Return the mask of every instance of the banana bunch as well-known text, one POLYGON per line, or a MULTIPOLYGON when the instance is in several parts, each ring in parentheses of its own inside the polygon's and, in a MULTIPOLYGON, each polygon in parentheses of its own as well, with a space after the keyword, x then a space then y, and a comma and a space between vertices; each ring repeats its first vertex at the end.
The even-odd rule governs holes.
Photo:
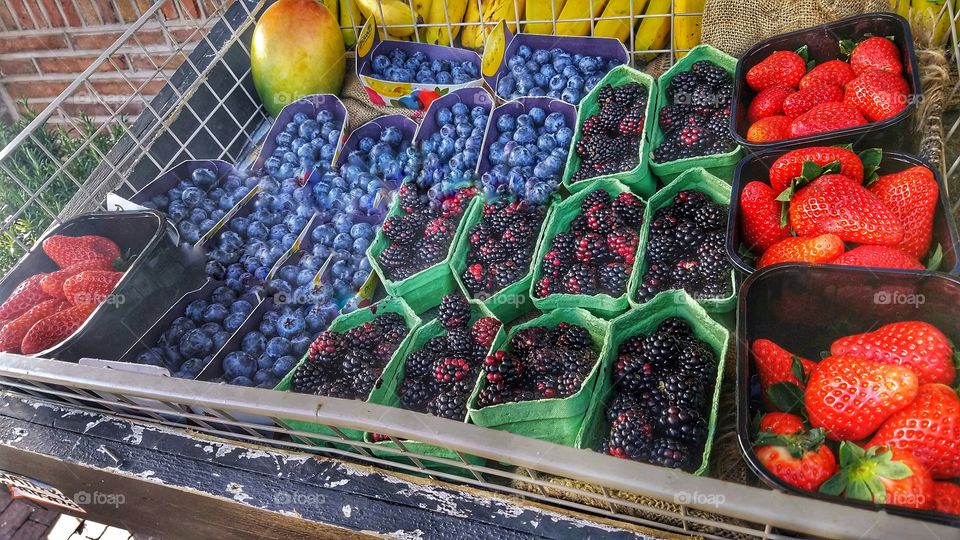
POLYGON ((553 34, 554 28, 554 23, 563 10, 567 0, 553 0, 549 1, 536 1, 531 3, 526 6, 526 13, 525 17, 529 22, 524 25, 523 31, 527 33, 546 34, 553 34))
MULTIPOLYGON (((398 38, 410 37, 414 32, 414 21, 419 19, 419 15, 411 8, 409 3, 404 0, 353 0, 358 7, 363 16, 364 20, 370 17, 374 18, 378 27, 384 29, 391 37, 398 38)), ((425 2, 421 0, 420 4, 422 9, 425 2)), ((414 2, 415 10, 418 3, 414 2)))
POLYGON ((345 45, 348 47, 353 46, 356 42, 357 35, 356 28, 360 28, 364 24, 365 20, 355 0, 339 0, 339 22, 343 36, 345 45))
POLYGON ((483 46, 488 35, 496 26, 501 19, 506 21, 508 29, 512 32, 517 32, 516 21, 525 17, 525 0, 467 0, 466 10, 462 21, 467 24, 460 33, 461 43, 464 48, 477 49, 483 46))
MULTIPOLYGON (((661 50, 667 47, 670 36, 670 21, 671 0, 649 0, 644 15, 636 31, 634 45, 635 51, 644 51, 661 50)), ((657 53, 650 53, 640 56, 645 61, 651 61, 657 53)))
POLYGON ((425 31, 424 39, 426 43, 443 45, 447 46, 451 45, 452 40, 458 37, 462 27, 460 26, 471 0, 432 0, 425 22, 429 25, 425 31))
MULTIPOLYGON (((948 1, 951 5, 955 17, 960 11, 960 0, 889 0, 890 6, 896 12, 910 21, 914 31, 914 35, 924 42, 928 39, 931 46, 940 47, 945 47, 950 39, 952 22, 950 18, 950 11, 946 5, 948 1)), ((960 22, 956 26, 956 31, 960 36, 960 22)))

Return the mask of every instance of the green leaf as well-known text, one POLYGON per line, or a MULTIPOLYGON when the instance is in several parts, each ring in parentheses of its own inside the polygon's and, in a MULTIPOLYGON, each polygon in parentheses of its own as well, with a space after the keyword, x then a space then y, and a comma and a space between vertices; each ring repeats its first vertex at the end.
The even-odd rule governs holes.
POLYGON ((828 495, 839 496, 844 492, 847 487, 848 481, 848 476, 845 471, 841 470, 822 484, 819 490, 819 492, 828 495))
POLYGON ((840 173, 841 169, 841 165, 839 160, 835 160, 822 167, 822 171, 821 176, 825 174, 835 174, 840 173))
POLYGON ((788 382, 779 382, 770 386, 767 390, 768 396, 775 407, 780 411, 805 416, 804 401, 804 395, 800 387, 795 384, 788 382))
POLYGON ((809 60, 809 48, 806 44, 794 51, 806 62, 810 61, 809 60))
POLYGON ((838 148, 847 149, 845 150, 853 151, 853 145, 850 143, 845 144, 833 145, 833 147, 838 148))
POLYGON ((847 485, 844 494, 845 498, 868 501, 874 501, 874 493, 870 484, 867 480, 861 479, 852 479, 847 485))
POLYGON ((938 243, 931 254, 930 254, 926 264, 926 269, 928 270, 935 271, 939 269, 942 263, 944 255, 942 245, 938 243))
POLYGON ((825 359, 831 356, 831 353, 828 351, 822 351, 821 350, 820 355, 821 360, 825 359))
POLYGON ((878 177, 877 171, 882 160, 882 149, 878 148, 870 148, 859 153, 858 156, 863 164, 865 185, 868 186, 875 182, 878 177))
POLYGON ((816 65, 816 61, 814 60, 810 60, 806 62, 806 71, 808 72, 812 70, 816 65))
POLYGON ((844 56, 849 56, 852 52, 856 45, 855 41, 849 40, 840 40, 839 45, 840 53, 844 56))
POLYGON ((793 375, 801 384, 801 385, 805 386, 807 382, 807 375, 804 370, 803 365, 799 357, 795 355, 791 355, 791 371, 793 375))
POLYGON ((875 472, 880 476, 892 480, 900 480, 911 477, 914 474, 911 468, 902 462, 896 461, 886 461, 877 465, 875 472))
POLYGON ((824 173, 824 168, 814 162, 810 161, 803 162, 801 175, 802 179, 806 179, 808 181, 812 180, 820 176, 824 173))
POLYGON ((794 187, 792 183, 790 187, 785 188, 776 198, 777 201, 785 203, 790 201, 794 193, 794 187))
POLYGON ((780 225, 782 227, 787 227, 789 220, 789 204, 786 202, 781 202, 781 206, 780 225))

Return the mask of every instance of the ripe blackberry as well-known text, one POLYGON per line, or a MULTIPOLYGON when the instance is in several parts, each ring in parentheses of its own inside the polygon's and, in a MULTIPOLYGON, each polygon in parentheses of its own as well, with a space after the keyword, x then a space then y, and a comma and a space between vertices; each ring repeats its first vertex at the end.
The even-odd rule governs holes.
POLYGON ((312 391, 313 395, 344 399, 354 399, 354 387, 352 381, 349 382, 341 379, 333 379, 331 380, 324 380, 312 391))
POLYGON ((680 103, 685 97, 683 96, 689 95, 699 83, 698 76, 691 72, 682 72, 675 75, 668 84, 667 89, 667 96, 675 103, 680 103))
POLYGON ((489 270, 490 276, 495 284, 492 288, 492 292, 498 291, 520 280, 526 272, 526 269, 518 266, 516 262, 511 259, 506 261, 500 261, 492 263, 489 270))
POLYGON ((728 280, 724 282, 713 282, 705 283, 693 296, 699 299, 722 298, 729 297, 733 292, 730 282, 728 280))
POLYGON ((599 286, 602 291, 612 296, 619 296, 625 292, 630 271, 629 267, 620 263, 610 263, 600 268, 599 273, 599 286))
POLYGON ((383 224, 381 229, 385 237, 393 244, 405 245, 413 242, 417 236, 417 221, 415 217, 404 215, 389 217, 383 224))
POLYGON ((673 405, 665 410, 658 420, 658 430, 666 437, 692 445, 701 445, 706 435, 707 428, 706 421, 698 410, 685 408, 681 406, 673 405))
POLYGON ((679 441, 671 439, 658 439, 653 443, 653 447, 648 458, 643 460, 651 464, 669 468, 680 469, 689 472, 693 471, 699 463, 699 459, 693 456, 693 449, 679 441))
POLYGON ((552 250, 545 254, 540 266, 542 274, 556 278, 562 276, 570 267, 573 260, 561 256, 559 252, 552 250))
POLYGON ((594 211, 610 207, 612 201, 609 193, 602 189, 595 189, 585 197, 581 204, 581 214, 588 214, 594 211))
POLYGON ((601 234, 591 232, 586 234, 580 238, 577 244, 575 254, 575 258, 579 261, 586 263, 601 264, 609 258, 609 253, 606 240, 601 234))
POLYGON ((693 210, 692 218, 695 224, 703 230, 710 231, 725 228, 727 220, 727 209, 725 205, 721 205, 713 202, 709 202, 693 210))
POLYGON ((613 201, 612 206, 613 211, 617 214, 621 222, 628 227, 635 229, 639 229, 642 223, 645 205, 639 198, 628 192, 624 192, 617 196, 617 198, 613 201))
POLYGON ((409 251, 399 244, 389 244, 379 255, 378 260, 390 276, 392 272, 396 272, 410 263, 409 251))
POLYGON ((345 339, 351 346, 365 348, 369 348, 375 344, 380 338, 376 329, 372 322, 368 322, 347 330, 344 335, 345 339))
POLYGON ((653 150, 653 158, 656 163, 665 163, 677 160, 681 158, 681 152, 679 144, 675 140, 668 138, 653 150))
POLYGON ((510 350, 520 357, 526 357, 532 350, 546 347, 550 338, 550 329, 542 326, 533 326, 518 330, 510 342, 510 350))
POLYGON ((443 297, 438 308, 438 318, 443 328, 449 331, 455 328, 465 328, 470 320, 471 314, 471 308, 466 298, 459 294, 450 294, 443 297))
POLYGON ((733 150, 736 145, 735 141, 728 134, 724 133, 715 136, 713 143, 707 148, 704 155, 724 154, 733 150))
POLYGON ((596 294, 597 286, 596 272, 590 266, 580 265, 571 268, 565 275, 563 279, 564 292, 568 294, 576 294, 591 295, 596 294))
POLYGON ((424 238, 418 244, 417 250, 420 261, 419 268, 427 268, 441 262, 446 257, 449 246, 436 243, 424 238))
POLYGON ((428 404, 427 409, 428 413, 438 417, 461 421, 465 419, 466 415, 466 402, 468 396, 454 390, 455 391, 442 391, 428 404))
POLYGON ((405 183, 398 189, 398 194, 400 205, 404 212, 408 214, 419 212, 427 208, 429 202, 426 196, 420 193, 418 189, 413 184, 405 183))
POLYGON ((638 401, 634 398, 632 394, 624 392, 614 393, 614 395, 608 403, 605 416, 608 422, 612 422, 625 412, 631 410, 638 409, 638 401))
POLYGON ((692 331, 687 321, 679 317, 669 317, 660 322, 657 328, 657 333, 662 333, 681 339, 691 335, 692 331))
POLYGON ((700 80, 708 84, 718 87, 727 84, 731 84, 731 77, 727 72, 712 62, 705 60, 701 60, 693 64, 690 71, 700 80))
POLYGON ((434 370, 434 376, 436 381, 443 385, 448 385, 468 378, 472 369, 464 358, 445 358, 436 364, 434 370))
POLYGON ((635 106, 628 111, 621 119, 616 129, 621 135, 629 137, 639 137, 643 132, 646 117, 644 109, 635 106))
POLYGON ((576 237, 570 233, 562 232, 555 235, 551 243, 551 249, 557 253, 561 260, 572 261, 575 257, 578 241, 576 237))
POLYGON ((669 284, 657 278, 645 275, 642 282, 638 287, 636 292, 635 299, 638 303, 644 303, 651 300, 660 292, 669 288, 669 284))
POLYGON ((535 399, 549 399, 562 397, 559 390, 557 380, 551 377, 549 378, 536 378, 530 381, 530 389, 533 393, 535 399))
POLYGON ((694 190, 687 190, 679 192, 675 195, 672 206, 672 211, 680 218, 685 218, 689 219, 693 217, 695 210, 708 203, 711 202, 708 196, 701 192, 694 190))
POLYGON ((354 377, 362 371, 370 366, 368 359, 368 353, 362 349, 348 348, 340 357, 340 364, 339 368, 341 373, 348 377, 354 377))
POLYGON ((560 292, 560 282, 559 278, 553 278, 546 276, 548 277, 543 277, 534 285, 534 296, 540 298, 546 297, 552 294, 556 294, 560 292))
POLYGON ((680 373, 692 375, 699 380, 709 384, 715 379, 716 371, 717 367, 716 358, 711 348, 705 343, 695 338, 691 338, 684 343, 678 360, 678 366, 680 373))
POLYGON ((557 350, 544 348, 542 349, 533 349, 523 360, 523 370, 526 375, 533 377, 555 377, 562 373, 564 368, 557 354, 557 350))
POLYGON ((571 372, 565 372, 559 376, 556 382, 558 397, 563 398, 573 395, 580 391, 584 381, 583 377, 579 373, 571 372))
POLYGON ((701 229, 692 221, 681 221, 673 231, 675 245, 683 249, 678 252, 684 255, 688 254, 695 253, 696 249, 705 237, 705 232, 701 229))
POLYGON ((378 315, 371 321, 374 327, 375 331, 379 332, 384 335, 384 339, 389 341, 395 339, 398 334, 401 340, 407 331, 406 323, 403 318, 398 314, 394 312, 387 312, 378 315))
POLYGON ((656 235, 652 234, 648 239, 646 250, 646 260, 650 262, 669 262, 676 258, 679 247, 676 243, 673 235, 656 235))
POLYGON ((715 108, 720 106, 718 97, 714 86, 707 84, 698 84, 690 95, 690 101, 693 106, 715 108))
POLYGON ((692 295, 693 295, 700 285, 702 283, 697 261, 682 261, 676 264, 673 269, 671 275, 671 279, 674 285, 678 288, 682 288, 692 295))
POLYGON ((426 408, 429 401, 433 398, 436 393, 436 388, 429 381, 410 377, 409 373, 401 385, 399 392, 399 396, 401 403, 405 409, 421 412, 426 412, 426 408))
POLYGON ((687 118, 691 112, 688 105, 678 104, 674 105, 668 105, 662 108, 659 112, 658 122, 659 126, 664 133, 668 133, 685 124, 687 118))
POLYGON ((728 133, 729 129, 729 113, 725 114, 723 110, 717 110, 707 120, 705 127, 714 135, 715 139, 719 136, 728 133))
POLYGON ((591 231, 587 225, 587 219, 585 214, 581 213, 574 218, 571 222, 569 227, 568 232, 578 237, 591 231))
POLYGON ((467 268, 461 276, 465 286, 472 295, 479 295, 484 291, 485 285, 485 269, 483 265, 474 263, 467 266, 467 268))
POLYGON ((616 457, 633 460, 646 458, 655 439, 654 424, 643 412, 635 410, 627 410, 622 413, 611 423, 609 441, 609 454, 616 457))
POLYGON ((310 345, 308 351, 308 356, 310 363, 315 363, 324 366, 329 366, 341 346, 341 342, 340 335, 331 331, 322 331, 310 345))
POLYGON ((424 235, 425 239, 433 243, 440 244, 448 243, 452 238, 456 229, 456 225, 451 220, 444 218, 434 218, 428 222, 424 230, 424 235))
POLYGON ((621 223, 618 214, 611 209, 606 208, 602 208, 585 214, 587 227, 592 231, 602 235, 608 234, 615 229, 621 226, 621 223))
POLYGON ((575 350, 576 351, 591 349, 593 344, 592 337, 587 329, 577 325, 566 323, 561 323, 556 329, 554 344, 559 348, 575 350))
POLYGON ((700 279, 704 282, 721 282, 730 280, 731 264, 723 252, 719 250, 702 250, 699 254, 697 269, 700 279))
POLYGON ((523 364, 512 355, 503 351, 497 351, 495 354, 487 356, 484 361, 483 367, 486 380, 491 384, 497 384, 512 385, 519 381, 523 374, 523 364))
POLYGON ((497 333, 502 325, 496 318, 490 317, 484 317, 477 320, 471 327, 471 335, 484 351, 488 350, 492 345, 497 333))
POLYGON ((510 387, 503 383, 488 384, 478 393, 477 402, 477 407, 482 408, 507 402, 516 401, 511 398, 511 391, 510 387))
POLYGON ((672 373, 664 377, 661 382, 663 390, 670 399, 670 403, 682 409, 699 411, 704 409, 706 405, 706 390, 707 386, 705 381, 692 374, 680 371, 682 372, 672 373))
POLYGON ((711 134, 704 128, 696 126, 684 126, 678 132, 677 139, 681 149, 696 153, 709 146, 712 142, 711 134))
POLYGON ((438 353, 425 347, 411 354, 407 359, 405 365, 405 373, 407 378, 421 378, 432 373, 435 365, 439 357, 438 353))
POLYGON ((639 356, 641 360, 650 364, 657 369, 664 370, 675 368, 680 351, 678 340, 671 335, 664 333, 656 332, 643 339, 643 349, 639 356))
POLYGON ((324 375, 324 367, 320 364, 308 361, 301 364, 295 372, 292 381, 292 387, 294 392, 312 394, 320 385, 323 381, 324 375))
POLYGON ((447 342, 448 350, 450 354, 464 358, 472 363, 473 360, 479 359, 485 351, 481 351, 479 344, 474 339, 470 331, 465 328, 455 328, 448 331, 447 338, 447 342))

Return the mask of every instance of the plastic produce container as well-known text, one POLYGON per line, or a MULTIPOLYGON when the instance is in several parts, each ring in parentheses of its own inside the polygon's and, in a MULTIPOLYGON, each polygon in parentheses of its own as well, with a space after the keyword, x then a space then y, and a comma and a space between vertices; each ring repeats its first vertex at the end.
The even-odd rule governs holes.
MULTIPOLYGON (((646 255, 646 247, 649 236, 650 224, 656 211, 671 204, 676 194, 686 190, 696 190, 708 195, 714 202, 725 205, 730 205, 731 188, 727 183, 700 167, 685 172, 651 198, 647 206, 644 223, 640 233, 637 261, 628 283, 628 298, 632 309, 644 305, 637 302, 636 294, 647 268, 646 255)), ((723 313, 733 310, 736 304, 737 290, 735 279, 735 271, 731 268, 731 294, 724 298, 712 298, 698 299, 697 303, 710 313, 723 313)))
POLYGON ((0 282, 0 298, 6 299, 22 281, 38 273, 55 271, 60 268, 43 252, 42 242, 52 235, 78 236, 99 234, 116 242, 123 255, 129 253, 136 256, 106 301, 100 304, 74 333, 57 345, 32 356, 75 362, 84 357, 113 359, 120 352, 129 349, 168 308, 175 299, 200 286, 205 278, 202 268, 191 257, 184 257, 177 245, 178 235, 175 229, 158 211, 130 211, 85 214, 66 221, 48 232, 0 282))
POLYGON ((604 347, 605 351, 594 398, 576 441, 576 447, 594 450, 598 448, 603 437, 609 434, 609 423, 606 419, 607 404, 614 396, 613 379, 613 366, 617 362, 619 346, 628 338, 638 334, 652 334, 664 319, 675 316, 686 320, 693 330, 694 336, 708 344, 717 358, 717 373, 713 391, 708 419, 708 430, 700 465, 693 474, 702 475, 709 471, 709 460, 716 427, 722 382, 729 345, 729 331, 716 321, 684 291, 676 290, 661 294, 637 309, 632 310, 610 322, 610 330, 604 347))
POLYGON ((769 339, 793 353, 813 360, 819 360, 821 351, 829 350, 831 343, 842 336, 863 332, 897 321, 920 320, 936 326, 954 343, 960 343, 960 320, 956 316, 956 309, 960 302, 960 282, 955 277, 929 273, 849 267, 785 264, 766 268, 751 275, 744 283, 739 300, 737 334, 737 433, 740 446, 750 468, 763 484, 777 490, 845 505, 884 511, 893 514, 941 522, 960 527, 960 517, 823 495, 793 487, 769 473, 758 461, 752 447, 754 417, 765 410, 760 394, 760 386, 750 358, 750 344, 757 339, 769 339))
MULTIPOLYGON (((937 270, 953 274, 960 274, 960 261, 957 254, 960 249, 960 240, 950 206, 950 200, 938 167, 934 167, 919 157, 904 153, 884 151, 877 174, 882 175, 898 172, 917 165, 924 166, 931 170, 940 187, 939 201, 934 220, 932 246, 941 245, 943 252, 943 258, 937 270)), ((740 196, 747 183, 754 180, 767 181, 770 168, 776 160, 787 152, 786 150, 766 150, 747 156, 737 165, 732 188, 726 240, 727 255, 739 272, 749 275, 755 271, 754 265, 741 251, 742 237, 740 225, 740 196)))
POLYGON ((573 446, 588 409, 593 401, 595 389, 605 351, 605 345, 610 323, 594 316, 582 309, 560 308, 511 328, 501 349, 508 346, 509 342, 518 331, 533 326, 553 327, 562 322, 578 325, 588 330, 591 336, 598 359, 585 379, 579 392, 565 398, 555 398, 498 404, 476 409, 478 394, 486 385, 486 378, 480 377, 468 402, 469 410, 468 415, 472 423, 485 427, 492 428, 568 446, 573 446))
POLYGON ((264 175, 263 167, 264 163, 273 153, 277 146, 276 137, 286 129, 286 125, 292 121, 295 114, 303 113, 310 117, 315 118, 318 113, 325 110, 331 113, 335 122, 341 126, 336 150, 331 164, 336 162, 340 147, 346 139, 349 122, 349 114, 346 108, 337 96, 332 94, 313 94, 294 101, 284 107, 278 115, 251 170, 264 175))
POLYGON ((802 30, 779 35, 760 42, 745 53, 736 64, 735 92, 731 117, 731 129, 733 137, 750 152, 773 148, 789 149, 815 145, 829 145, 855 141, 864 148, 872 147, 913 152, 918 151, 920 139, 912 135, 913 121, 922 92, 918 65, 910 25, 904 18, 892 13, 868 13, 802 30), (904 71, 903 76, 911 87, 907 107, 894 117, 860 126, 807 136, 766 143, 749 143, 745 138, 750 124, 747 118, 749 105, 756 93, 745 82, 746 73, 773 52, 781 50, 795 51, 804 46, 808 46, 808 59, 819 63, 842 58, 839 47, 840 40, 859 40, 869 35, 891 37, 900 50, 904 71))
POLYGON ((592 180, 611 178, 619 181, 630 188, 633 192, 642 197, 649 198, 656 190, 656 180, 651 174, 649 165, 650 157, 650 132, 655 122, 658 93, 657 86, 652 76, 624 65, 613 69, 584 97, 579 106, 576 126, 564 172, 562 184, 573 194, 592 185, 592 180), (601 110, 597 102, 600 89, 608 84, 615 87, 622 86, 632 82, 638 82, 648 90, 648 101, 645 114, 644 129, 640 144, 638 165, 632 169, 613 174, 598 176, 576 182, 572 181, 573 175, 580 170, 581 161, 575 150, 577 144, 582 138, 583 124, 587 118, 596 114, 601 110))
POLYGON ((659 113, 669 102, 666 90, 671 80, 679 73, 689 71, 692 65, 699 60, 709 60, 729 73, 733 77, 735 89, 737 86, 735 72, 737 65, 736 59, 708 45, 699 45, 692 49, 666 72, 660 76, 657 82, 658 88, 656 111, 655 117, 649 127, 649 152, 648 157, 651 171, 666 184, 684 172, 692 168, 702 167, 715 176, 729 182, 737 163, 743 154, 743 148, 739 146, 727 153, 693 157, 662 163, 658 163, 653 160, 652 152, 663 142, 665 136, 659 125, 659 113))

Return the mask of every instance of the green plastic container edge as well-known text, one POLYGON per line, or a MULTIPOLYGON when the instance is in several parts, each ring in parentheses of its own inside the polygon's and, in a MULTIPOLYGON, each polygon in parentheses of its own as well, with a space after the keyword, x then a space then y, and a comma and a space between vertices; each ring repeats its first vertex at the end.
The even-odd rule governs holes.
POLYGON ((567 158, 562 184, 571 193, 576 193, 590 186, 592 180, 607 179, 615 179, 626 185, 636 194, 646 198, 651 196, 656 190, 656 180, 652 175, 649 168, 650 138, 651 123, 655 121, 655 114, 658 96, 658 90, 654 77, 625 65, 621 65, 608 72, 583 99, 578 108, 577 122, 567 158), (639 149, 639 161, 635 168, 609 175, 598 176, 590 179, 577 182, 571 182, 573 174, 580 170, 581 161, 575 150, 577 142, 582 139, 582 126, 586 119, 598 112, 597 100, 600 89, 607 84, 618 87, 630 82, 638 82, 648 89, 648 95, 643 132, 639 149))
POLYGON ((650 152, 648 158, 651 169, 664 183, 668 183, 687 170, 696 167, 702 167, 729 182, 736 164, 745 152, 739 145, 729 153, 687 158, 665 163, 657 163, 653 160, 652 151, 659 146, 665 137, 659 126, 659 111, 668 104, 666 89, 669 83, 677 73, 688 71, 694 62, 704 59, 712 61, 729 73, 731 77, 735 77, 737 59, 708 45, 703 44, 696 46, 658 79, 659 92, 654 121, 650 125, 650 152))
POLYGON ((611 322, 605 346, 602 372, 595 391, 595 397, 576 441, 576 448, 594 450, 608 427, 605 417, 606 404, 611 391, 610 376, 620 344, 629 337, 641 333, 651 333, 662 320, 672 316, 678 316, 690 323, 697 338, 709 344, 717 357, 717 372, 708 422, 708 430, 700 466, 693 474, 702 476, 708 472, 712 444, 716 429, 721 389, 730 337, 729 331, 713 319, 684 291, 678 290, 661 294, 641 308, 632 310, 611 322))
MULTIPOLYGON (((644 223, 640 233, 637 263, 628 283, 628 297, 631 308, 637 308, 645 304, 636 303, 635 296, 647 266, 645 258, 650 224, 656 211, 672 202, 673 197, 680 191, 694 189, 704 192, 715 202, 730 206, 731 186, 702 168, 698 168, 688 170, 658 192, 648 203, 644 217, 644 223)), ((734 309, 737 299, 735 277, 735 271, 732 267, 730 274, 732 293, 728 297, 716 299, 700 299, 696 301, 707 311, 713 313, 724 313, 734 309)), ((663 291, 658 296, 667 292, 663 291)))
POLYGON ((590 333, 598 353, 597 361, 586 378, 579 392, 565 398, 555 398, 494 405, 481 409, 475 408, 479 393, 486 385, 486 378, 478 378, 475 388, 468 401, 468 415, 472 423, 485 427, 504 430, 521 435, 530 436, 528 426, 549 425, 553 436, 540 438, 572 447, 584 417, 592 401, 604 352, 604 346, 609 328, 609 322, 594 316, 584 309, 574 308, 562 308, 547 313, 511 328, 499 350, 505 349, 515 334, 521 330, 534 326, 554 327, 562 321, 585 327, 590 333), (554 421, 545 424, 549 419, 554 421))

